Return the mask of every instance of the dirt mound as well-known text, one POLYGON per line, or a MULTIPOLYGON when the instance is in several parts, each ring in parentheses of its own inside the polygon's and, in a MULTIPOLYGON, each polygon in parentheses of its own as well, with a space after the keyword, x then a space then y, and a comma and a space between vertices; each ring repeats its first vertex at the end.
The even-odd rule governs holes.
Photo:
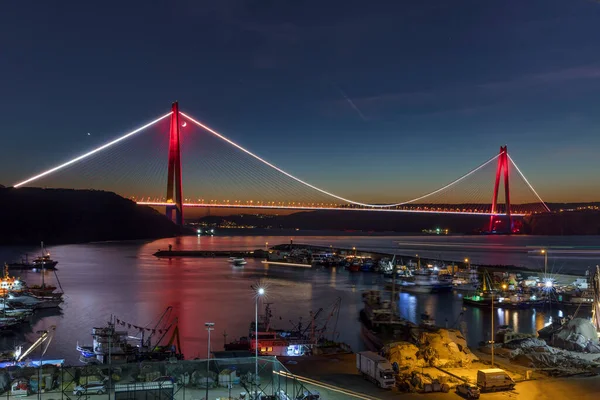
POLYGON ((384 350, 388 358, 392 363, 396 363, 399 369, 412 369, 426 366, 439 367, 465 367, 470 365, 477 357, 468 349, 465 338, 461 335, 459 331, 452 330, 440 329, 439 331, 431 332, 422 332, 416 344, 405 342, 399 342, 388 345, 384 350))
POLYGON ((593 325, 588 319, 579 318, 575 318, 561 325, 559 330, 555 332, 549 340, 550 344, 556 347, 567 350, 583 352, 590 352, 595 353, 600 352, 600 347, 598 343, 598 338, 595 327, 593 325))

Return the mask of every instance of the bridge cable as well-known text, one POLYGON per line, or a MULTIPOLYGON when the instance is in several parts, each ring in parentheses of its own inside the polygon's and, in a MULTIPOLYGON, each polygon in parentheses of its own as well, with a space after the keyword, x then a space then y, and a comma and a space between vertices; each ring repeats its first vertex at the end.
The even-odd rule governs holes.
POLYGON ((327 195, 348 203, 360 206, 374 208, 385 208, 398 206, 412 203, 437 193, 463 180, 499 157, 499 154, 493 157, 468 173, 444 186, 441 188, 424 195, 408 201, 399 203, 378 205, 358 202, 348 199, 342 197, 326 191, 300 179, 269 162, 234 142, 207 126, 196 120, 190 116, 180 111, 181 115, 197 125, 245 153, 253 157, 268 166, 296 181, 308 187, 327 195))
POLYGON ((64 168, 90 156, 111 146, 126 139, 127 138, 136 134, 151 126, 168 117, 173 113, 171 112, 166 114, 143 126, 116 139, 94 149, 88 152, 69 161, 43 172, 26 180, 13 185, 16 188, 24 185, 47 175, 64 168))
POLYGON ((524 175, 511 157, 507 153, 507 156, 522 178, 532 191, 540 201, 544 207, 547 212, 551 211, 549 208, 532 186, 524 175))

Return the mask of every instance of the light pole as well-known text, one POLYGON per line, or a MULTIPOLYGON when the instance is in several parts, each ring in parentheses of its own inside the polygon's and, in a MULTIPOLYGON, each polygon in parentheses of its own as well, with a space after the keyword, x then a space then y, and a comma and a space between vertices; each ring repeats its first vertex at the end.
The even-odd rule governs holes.
POLYGON ((208 400, 209 379, 210 353, 210 333, 213 329, 214 331, 214 326, 215 324, 211 322, 206 322, 205 325, 206 329, 208 332, 208 343, 207 354, 207 358, 206 362, 207 364, 206 375, 207 373, 206 382, 206 394, 205 399, 208 400))
POLYGON ((465 258, 464 261, 467 265, 467 268, 470 269, 470 262, 469 258, 465 258))
POLYGON ((541 252, 544 256, 544 279, 546 279, 547 275, 547 258, 548 254, 546 250, 544 249, 542 249, 541 252))
MULTIPOLYGON (((42 380, 42 375, 43 357, 44 353, 43 351, 43 347, 40 342, 40 363, 38 371, 38 394, 37 398, 41 400, 42 380)), ((36 332, 36 333, 40 335, 40 341, 44 336, 44 335, 48 334, 48 330, 40 330, 36 332)))
POLYGON ((418 254, 416 254, 417 259, 418 263, 418 266, 417 266, 420 271, 421 266, 420 259, 420 258, 418 254))
POLYGON ((258 398, 258 350, 259 343, 258 336, 258 302, 259 298, 265 294, 265 289, 262 287, 256 287, 255 290, 256 291, 255 296, 255 375, 254 380, 255 384, 255 388, 254 399, 258 398))
POLYGON ((492 287, 491 296, 491 366, 493 369, 494 365, 494 356, 495 345, 494 324, 494 294, 493 289, 492 287))

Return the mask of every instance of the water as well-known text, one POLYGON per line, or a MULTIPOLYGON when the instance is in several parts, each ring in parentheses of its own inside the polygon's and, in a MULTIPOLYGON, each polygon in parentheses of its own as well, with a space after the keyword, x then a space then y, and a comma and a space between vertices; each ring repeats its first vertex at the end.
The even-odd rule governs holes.
MULTIPOLYGON (((272 303, 275 327, 292 328, 302 316, 304 325, 309 324, 309 312, 328 307, 341 297, 341 308, 337 324, 338 340, 348 343, 355 350, 363 349, 358 314, 362 306, 360 296, 363 290, 381 288, 382 276, 370 273, 350 273, 341 268, 305 270, 268 266, 250 258, 244 269, 233 268, 225 259, 157 259, 151 254, 172 244, 174 249, 255 249, 288 241, 288 237, 262 236, 217 237, 164 238, 150 243, 122 242, 57 246, 50 249, 53 258, 59 260, 59 278, 66 294, 61 314, 45 313, 16 335, 2 335, 1 342, 5 349, 21 343, 32 343, 37 337, 36 331, 56 326, 56 336, 45 357, 64 358, 73 365, 78 362, 77 343, 91 344, 90 330, 94 326, 104 325, 112 314, 132 325, 153 328, 166 307, 173 306, 173 315, 178 317, 182 346, 186 358, 204 357, 207 349, 207 334, 203 323, 215 322, 211 340, 213 350, 222 349, 224 342, 247 335, 250 322, 254 319, 255 303, 251 286, 261 279, 267 290, 266 301, 272 303)), ((543 268, 543 259, 536 250, 550 247, 549 270, 555 272, 584 272, 587 267, 599 263, 598 250, 587 248, 599 245, 598 237, 420 236, 375 237, 367 236, 306 236, 295 238, 295 242, 383 251, 459 260, 469 257, 473 263, 526 265, 543 268)), ((414 295, 402 293, 398 307, 404 317, 417 322, 422 312, 427 311, 440 326, 459 326, 463 320, 466 324, 468 341, 471 345, 490 338, 490 310, 464 307, 459 294, 414 295)), ((495 325, 510 324, 518 332, 532 332, 544 326, 551 318, 567 314, 566 310, 539 312, 532 310, 513 311, 496 309, 495 325)), ((23 252, 35 253, 34 249, 0 248, 0 256, 7 260, 18 259, 23 252)), ((21 277, 31 284, 42 282, 40 274, 26 273, 21 277)), ((55 282, 54 273, 47 271, 47 282, 55 282)), ((333 318, 328 325, 331 329, 335 322, 333 318)))

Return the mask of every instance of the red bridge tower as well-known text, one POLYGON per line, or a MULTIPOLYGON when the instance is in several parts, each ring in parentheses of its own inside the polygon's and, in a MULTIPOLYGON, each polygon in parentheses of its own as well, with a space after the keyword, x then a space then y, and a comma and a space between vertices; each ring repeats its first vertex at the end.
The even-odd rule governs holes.
POLYGON ((183 226, 183 205, 182 186, 181 163, 180 140, 180 130, 179 117, 178 102, 172 103, 172 111, 170 125, 169 155, 168 158, 168 174, 166 202, 171 204, 167 205, 166 210, 166 214, 169 219, 173 220, 173 211, 175 211, 175 224, 183 226))
MULTIPOLYGON (((491 213, 496 213, 497 211, 498 190, 502 173, 504 172, 504 181, 505 203, 505 211, 509 224, 509 231, 512 232, 512 224, 510 198, 509 175, 507 145, 500 148, 500 151, 498 159, 496 174, 493 197, 492 202, 491 213)), ((494 214, 490 218, 489 232, 495 231, 495 223, 499 222, 499 219, 495 219, 494 214)))

